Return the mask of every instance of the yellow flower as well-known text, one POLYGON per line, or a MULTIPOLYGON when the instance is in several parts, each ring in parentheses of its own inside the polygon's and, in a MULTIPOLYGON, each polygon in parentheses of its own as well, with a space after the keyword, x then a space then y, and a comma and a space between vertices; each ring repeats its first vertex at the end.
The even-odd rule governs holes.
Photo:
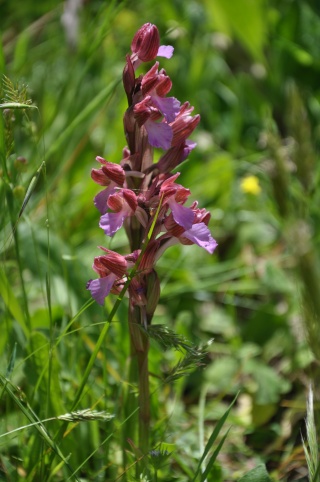
POLYGON ((242 179, 241 184, 241 188, 243 192, 255 195, 257 195, 261 192, 261 188, 259 183, 259 179, 255 176, 253 175, 249 175, 242 179))

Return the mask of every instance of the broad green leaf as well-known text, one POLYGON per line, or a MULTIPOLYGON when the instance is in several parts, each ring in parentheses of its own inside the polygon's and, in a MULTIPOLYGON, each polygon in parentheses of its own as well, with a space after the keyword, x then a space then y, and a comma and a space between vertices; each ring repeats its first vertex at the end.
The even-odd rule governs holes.
POLYGON ((282 377, 274 370, 260 361, 255 359, 245 361, 243 368, 244 372, 251 375, 257 384, 257 390, 255 394, 255 403, 262 405, 266 405, 276 403, 279 401, 280 394, 284 393, 290 389, 290 382, 286 380, 282 377))
POLYGON ((256 428, 262 426, 268 422, 275 414, 277 412, 278 406, 277 404, 265 404, 261 405, 254 403, 253 402, 252 409, 252 422, 256 428))
POLYGON ((243 476, 238 482, 271 482, 271 478, 269 476, 265 467, 265 465, 259 465, 243 476))
POLYGON ((230 386, 233 386, 239 371, 239 362, 233 357, 228 357, 224 356, 226 357, 219 358, 209 365, 205 372, 205 377, 211 389, 222 393, 226 390, 230 389, 230 386))

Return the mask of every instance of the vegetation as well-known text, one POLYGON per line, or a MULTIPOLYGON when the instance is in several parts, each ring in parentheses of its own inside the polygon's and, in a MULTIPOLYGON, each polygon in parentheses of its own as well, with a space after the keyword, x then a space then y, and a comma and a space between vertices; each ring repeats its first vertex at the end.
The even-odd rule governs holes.
POLYGON ((208 481, 319 480, 318 420, 317 410, 320 351, 320 258, 319 179, 320 107, 319 72, 320 10, 313 0, 236 0, 187 0, 139 1, 36 2, 11 0, 0 4, 2 22, 0 148, 1 163, 0 362, 0 479, 11 481, 117 480, 208 481), (190 199, 211 212, 210 231, 219 244, 212 256, 196 246, 174 246, 158 260, 157 270, 161 284, 161 297, 150 327, 149 367, 151 426, 149 456, 143 456, 136 440, 128 439, 128 427, 137 423, 137 386, 129 381, 128 303, 122 300, 110 324, 108 320, 118 299, 114 294, 107 297, 104 308, 92 300, 85 284, 94 276, 91 266, 99 245, 121 253, 129 253, 126 235, 120 231, 110 240, 98 226, 99 215, 92 202, 99 190, 89 176, 97 155, 119 164, 124 146, 123 117, 128 102, 121 83, 123 66, 134 34, 146 21, 158 25, 162 44, 175 46, 173 58, 160 60, 174 84, 170 94, 193 105, 202 118, 192 137, 198 146, 179 168, 179 183, 191 189, 190 199))

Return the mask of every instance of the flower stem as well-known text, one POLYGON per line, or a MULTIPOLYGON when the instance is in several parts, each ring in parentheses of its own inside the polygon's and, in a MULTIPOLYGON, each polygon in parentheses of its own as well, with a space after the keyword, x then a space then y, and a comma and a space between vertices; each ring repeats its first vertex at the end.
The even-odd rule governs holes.
MULTIPOLYGON (((138 388, 138 404, 139 408, 138 429, 139 438, 138 442, 138 446, 143 455, 147 454, 149 450, 150 407, 149 381, 148 362, 149 342, 148 338, 139 327, 141 323, 141 308, 136 305, 134 306, 130 301, 129 308, 129 327, 131 343, 131 359, 130 374, 132 378, 136 374, 136 380, 131 379, 130 382, 136 384, 138 388)), ((142 467, 139 467, 140 473, 142 468, 145 464, 146 458, 143 458, 142 467)), ((132 410, 132 406, 127 409, 132 410)))
POLYGON ((141 333, 142 342, 143 346, 143 350, 137 353, 138 360, 139 378, 139 447, 145 456, 149 450, 149 438, 150 416, 150 406, 149 383, 148 360, 149 340, 145 334, 141 333))

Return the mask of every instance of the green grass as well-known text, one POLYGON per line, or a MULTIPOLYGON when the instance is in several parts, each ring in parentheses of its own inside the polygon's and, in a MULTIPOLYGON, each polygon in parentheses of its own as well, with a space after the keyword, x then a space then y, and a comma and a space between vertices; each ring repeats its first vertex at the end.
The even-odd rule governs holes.
POLYGON ((133 405, 129 413, 124 401, 137 396, 137 389, 128 382, 129 337, 127 327, 127 304, 110 294, 103 309, 91 300, 85 284, 93 275, 91 265, 99 244, 126 254, 128 241, 122 232, 109 241, 98 226, 99 215, 92 202, 98 189, 89 176, 97 155, 119 163, 125 143, 122 120, 127 101, 121 82, 122 71, 134 32, 146 21, 158 25, 162 43, 175 46, 174 57, 160 61, 173 81, 172 95, 195 106, 202 120, 192 138, 199 144, 181 167, 179 182, 191 189, 192 198, 212 213, 210 228, 219 245, 212 257, 195 246, 173 246, 158 262, 157 269, 161 282, 161 298, 153 320, 154 334, 150 341, 151 443, 155 451, 146 460, 151 480, 203 481, 268 480, 264 465, 273 480, 308 480, 307 465, 312 467, 314 480, 318 475, 316 464, 318 413, 320 253, 319 184, 320 105, 318 40, 320 28, 320 13, 311 1, 289 2, 238 0, 231 8, 223 0, 142 2, 89 1, 79 11, 79 34, 76 45, 69 45, 61 21, 63 3, 5 1, 0 7, 2 22, 2 49, 0 53, 0 69, 3 74, 1 104, 12 104, 0 109, 1 206, 0 223, 0 479, 9 481, 134 480, 140 453, 135 441, 126 441, 126 427, 138 417, 133 405), (310 381, 314 381, 314 413, 311 438, 305 435, 306 397, 310 381), (248 176, 256 176, 261 192, 245 192, 241 181, 248 176), (302 440, 312 440, 311 454, 307 463, 302 440), (199 359, 188 359, 188 348, 197 346, 199 359), (237 395, 229 414, 228 408, 237 395))

